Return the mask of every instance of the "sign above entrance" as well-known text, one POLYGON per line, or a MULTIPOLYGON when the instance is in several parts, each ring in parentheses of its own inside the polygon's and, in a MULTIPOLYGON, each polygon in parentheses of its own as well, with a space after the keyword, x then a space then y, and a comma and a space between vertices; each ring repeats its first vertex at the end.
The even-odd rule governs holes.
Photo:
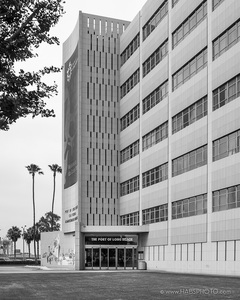
POLYGON ((138 245, 138 236, 136 235, 123 235, 119 236, 85 236, 85 245, 138 245))

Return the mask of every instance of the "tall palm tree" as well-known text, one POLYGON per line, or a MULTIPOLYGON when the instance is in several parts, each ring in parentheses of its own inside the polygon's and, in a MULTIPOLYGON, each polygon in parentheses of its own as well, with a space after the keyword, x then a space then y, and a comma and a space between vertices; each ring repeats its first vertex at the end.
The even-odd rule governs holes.
POLYGON ((43 175, 44 174, 39 166, 38 166, 34 164, 31 164, 27 166, 26 167, 29 173, 32 177, 32 188, 33 206, 33 235, 34 249, 34 253, 35 261, 37 262, 36 252, 36 248, 35 229, 35 188, 35 183, 34 178, 35 180, 35 174, 43 175))
POLYGON ((56 179, 55 181, 56 177, 57 172, 58 173, 62 173, 62 167, 56 164, 51 164, 53 165, 49 165, 49 167, 53 173, 53 191, 52 208, 52 218, 51 227, 51 231, 53 231, 53 226, 54 220, 53 216, 54 206, 55 195, 56 179))
POLYGON ((14 245, 14 257, 16 260, 16 243, 19 237, 20 239, 21 235, 21 230, 16 226, 11 226, 13 227, 9 229, 7 233, 7 237, 11 240, 13 241, 14 245))

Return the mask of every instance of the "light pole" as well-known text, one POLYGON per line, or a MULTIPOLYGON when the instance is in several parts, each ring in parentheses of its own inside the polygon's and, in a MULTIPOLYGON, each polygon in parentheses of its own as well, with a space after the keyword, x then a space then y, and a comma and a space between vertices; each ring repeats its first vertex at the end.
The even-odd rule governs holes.
POLYGON ((25 227, 21 227, 23 231, 22 235, 23 239, 23 260, 25 260, 25 256, 24 243, 24 235, 26 227, 26 225, 23 226, 25 227))

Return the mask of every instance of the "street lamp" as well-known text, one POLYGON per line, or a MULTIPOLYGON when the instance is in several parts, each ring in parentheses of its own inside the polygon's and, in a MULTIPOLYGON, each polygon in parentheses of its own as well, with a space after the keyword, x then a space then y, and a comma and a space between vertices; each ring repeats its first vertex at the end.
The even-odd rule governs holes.
POLYGON ((23 239, 23 260, 25 260, 25 256, 24 243, 24 234, 26 229, 26 225, 23 226, 25 227, 21 227, 23 231, 22 235, 23 239))

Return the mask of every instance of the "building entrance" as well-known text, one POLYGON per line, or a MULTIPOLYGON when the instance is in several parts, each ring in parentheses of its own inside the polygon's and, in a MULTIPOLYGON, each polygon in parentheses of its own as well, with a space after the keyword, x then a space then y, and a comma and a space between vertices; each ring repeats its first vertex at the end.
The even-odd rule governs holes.
POLYGON ((85 248, 85 269, 137 269, 137 249, 133 247, 123 247, 125 248, 118 247, 114 247, 98 248, 93 247, 89 248, 85 248))

